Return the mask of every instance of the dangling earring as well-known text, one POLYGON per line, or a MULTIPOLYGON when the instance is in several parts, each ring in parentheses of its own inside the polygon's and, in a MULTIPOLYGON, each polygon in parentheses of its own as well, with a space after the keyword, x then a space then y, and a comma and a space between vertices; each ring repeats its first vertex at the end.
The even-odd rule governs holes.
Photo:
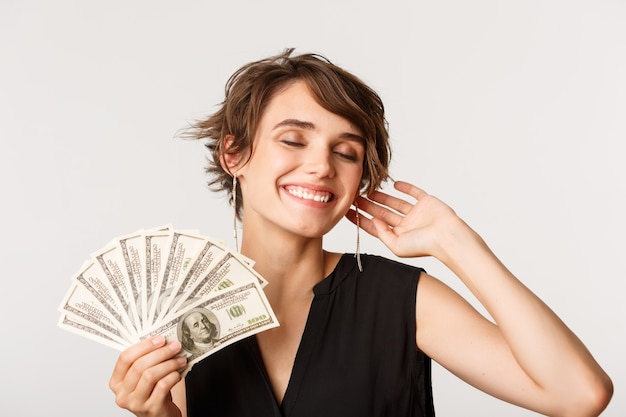
POLYGON ((364 271, 363 270, 360 253, 360 217, 358 208, 358 204, 355 200, 354 204, 355 208, 356 227, 357 229, 356 246, 355 257, 357 261, 357 265, 360 272, 364 271))
POLYGON ((235 248, 238 253, 239 251, 238 235, 237 226, 237 173, 238 172, 234 171, 233 176, 232 192, 233 206, 233 235, 235 242, 235 248))

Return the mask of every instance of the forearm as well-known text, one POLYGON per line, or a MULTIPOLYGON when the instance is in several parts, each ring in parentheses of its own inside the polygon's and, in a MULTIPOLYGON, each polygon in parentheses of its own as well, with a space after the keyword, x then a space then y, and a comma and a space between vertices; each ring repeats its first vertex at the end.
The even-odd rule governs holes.
POLYGON ((171 390, 172 399, 173 403, 177 406, 181 413, 181 417, 187 417, 186 396, 185 380, 181 379, 171 390))
POLYGON ((460 278, 490 314, 521 368, 540 388, 551 395, 578 397, 601 395, 610 391, 610 380, 596 362, 582 343, 554 313, 551 309, 518 280, 496 257, 478 235, 459 219, 457 223, 451 222, 450 226, 437 243, 436 257, 460 278))

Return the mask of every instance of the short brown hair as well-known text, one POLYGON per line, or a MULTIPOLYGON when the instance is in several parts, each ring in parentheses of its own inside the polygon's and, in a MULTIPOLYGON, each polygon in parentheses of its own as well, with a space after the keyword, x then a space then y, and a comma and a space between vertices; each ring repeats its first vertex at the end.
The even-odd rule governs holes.
MULTIPOLYGON (((388 129, 382 101, 376 92, 355 76, 335 65, 319 54, 310 53, 292 56, 294 48, 290 48, 278 55, 244 65, 231 76, 225 87, 225 98, 218 110, 206 119, 198 121, 183 133, 184 137, 195 139, 207 139, 206 147, 210 150, 211 156, 206 170, 211 176, 208 186, 217 191, 226 191, 232 204, 232 175, 221 166, 220 159, 224 153, 252 155, 253 142, 258 124, 266 107, 273 96, 291 83, 298 80, 304 81, 312 92, 316 100, 323 108, 348 120, 360 130, 365 140, 365 155, 360 188, 362 192, 370 192, 378 188, 388 177, 388 168, 391 156, 388 129), (233 140, 226 146, 226 137, 233 140)), ((240 216, 242 197, 238 188, 236 211, 240 216)))

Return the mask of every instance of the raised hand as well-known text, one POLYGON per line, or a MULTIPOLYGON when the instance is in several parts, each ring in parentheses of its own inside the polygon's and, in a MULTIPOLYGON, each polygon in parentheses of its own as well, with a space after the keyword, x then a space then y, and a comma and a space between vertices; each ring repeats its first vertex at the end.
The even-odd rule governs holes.
MULTIPOLYGON (((442 244, 444 236, 448 236, 460 227, 467 227, 450 207, 438 199, 419 188, 406 182, 397 181, 393 184, 395 189, 414 198, 416 202, 411 202, 377 191, 369 194, 367 198, 358 197, 357 202, 359 211, 367 213, 371 218, 361 215, 359 219, 359 225, 362 229, 381 240, 396 255, 402 257, 433 256, 438 257, 442 251, 442 244)), ((349 220, 356 224, 356 215, 354 210, 350 210, 346 216, 349 220)))
POLYGON ((179 417, 183 414, 176 404, 172 400, 171 389, 182 379, 178 371, 186 365, 186 358, 175 356, 182 350, 179 342, 166 343, 165 339, 161 336, 156 336, 137 343, 120 354, 109 383, 111 390, 115 393, 117 405, 128 410, 141 417, 179 417))

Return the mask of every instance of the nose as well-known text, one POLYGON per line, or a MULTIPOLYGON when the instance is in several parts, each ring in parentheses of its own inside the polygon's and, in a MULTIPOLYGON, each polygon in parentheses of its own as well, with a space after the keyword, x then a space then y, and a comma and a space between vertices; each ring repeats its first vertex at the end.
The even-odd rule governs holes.
POLYGON ((327 149, 311 149, 307 156, 306 167, 307 173, 314 175, 319 178, 333 178, 335 174, 335 169, 332 157, 333 155, 331 151, 327 149))

